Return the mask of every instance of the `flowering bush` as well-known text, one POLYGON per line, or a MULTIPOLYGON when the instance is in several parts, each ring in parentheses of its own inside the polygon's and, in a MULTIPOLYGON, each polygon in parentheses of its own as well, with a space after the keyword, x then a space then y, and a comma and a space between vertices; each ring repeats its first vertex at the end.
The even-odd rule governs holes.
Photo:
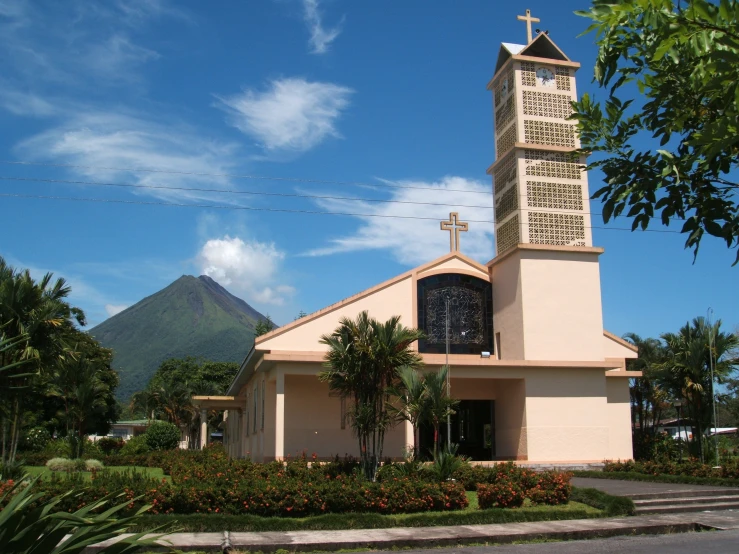
POLYGON ((165 421, 153 421, 148 427, 144 435, 147 443, 151 450, 171 450, 177 448, 179 444, 181 436, 181 430, 175 425, 165 421))
POLYGON ((524 491, 520 485, 509 478, 505 477, 492 484, 479 483, 477 487, 478 504, 480 509, 485 509, 494 507, 507 508, 515 508, 523 506, 525 495, 524 491))

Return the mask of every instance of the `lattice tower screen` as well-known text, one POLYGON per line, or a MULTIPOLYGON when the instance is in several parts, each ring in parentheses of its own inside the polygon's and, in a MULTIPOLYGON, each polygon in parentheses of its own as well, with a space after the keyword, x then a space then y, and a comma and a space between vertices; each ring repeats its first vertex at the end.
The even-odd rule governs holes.
POLYGON ((501 133, 507 124, 511 122, 515 116, 515 97, 511 95, 495 113, 495 122, 497 135, 501 133))
POLYGON ((539 212, 528 212, 528 226, 529 242, 536 244, 542 244, 562 246, 566 245, 575 246, 585 246, 585 219, 581 215, 539 212))
POLYGON ((500 158, 513 147, 516 141, 517 125, 514 123, 501 135, 496 139, 496 149, 497 157, 500 158))
POLYGON ((537 150, 525 150, 525 157, 526 164, 525 171, 526 175, 536 176, 551 177, 563 179, 581 180, 585 177, 581 165, 573 161, 573 158, 566 154, 562 153, 535 151, 537 150))
POLYGON ((494 104, 495 108, 498 108, 503 99, 502 88, 507 78, 508 84, 508 95, 514 96, 515 87, 514 74, 514 70, 512 66, 506 73, 501 75, 496 82, 493 89, 494 95, 494 104))
POLYGON ((571 90, 571 84, 570 69, 562 67, 556 67, 555 78, 556 86, 558 90, 569 91, 571 90))
POLYGON ((527 206, 532 207, 565 210, 572 210, 583 211, 583 194, 581 185, 577 184, 568 184, 537 181, 527 181, 526 187, 527 193, 527 206))
POLYGON ((497 200, 495 208, 495 216, 497 222, 501 222, 509 215, 519 208, 519 194, 518 187, 514 182, 513 186, 509 187, 497 200))
POLYGON ((527 86, 536 86, 536 82, 535 65, 532 63, 525 62, 521 64, 521 81, 522 85, 527 86))
POLYGON ((575 130, 574 125, 563 123, 558 123, 546 121, 530 120, 524 120, 524 138, 526 143, 533 144, 551 145, 571 148, 575 148, 575 130))
POLYGON ((517 173, 517 158, 514 152, 506 157, 503 161, 498 164, 493 173, 495 195, 499 194, 510 182, 516 179, 517 173))
POLYGON ((499 255, 511 248, 517 245, 520 241, 520 226, 519 215, 516 214, 496 230, 496 238, 497 254, 499 255))
POLYGON ((567 119, 572 113, 571 103, 572 99, 570 95, 564 94, 548 93, 524 90, 523 93, 523 111, 524 115, 528 115, 561 119, 567 119))

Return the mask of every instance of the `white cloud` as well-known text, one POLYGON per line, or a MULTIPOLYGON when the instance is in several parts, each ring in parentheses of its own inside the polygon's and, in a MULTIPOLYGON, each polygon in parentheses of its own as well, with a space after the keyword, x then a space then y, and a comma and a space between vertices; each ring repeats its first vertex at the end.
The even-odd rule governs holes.
POLYGON ((318 0, 303 0, 304 16, 304 20, 311 34, 310 41, 309 41, 312 48, 311 52, 315 54, 322 54, 327 52, 330 45, 340 34, 342 29, 343 19, 333 28, 324 28, 318 0))
POLYGON ((354 90, 333 83, 311 82, 301 78, 287 78, 272 81, 268 90, 259 92, 254 90, 246 89, 241 94, 218 98, 221 103, 217 105, 227 110, 229 117, 229 122, 243 132, 258 139, 267 150, 276 150, 308 151, 328 137, 341 137, 336 127, 336 121, 349 104, 349 98, 354 90))
POLYGON ((240 238, 226 235, 222 238, 210 239, 204 244, 197 257, 201 273, 209 276, 235 293, 244 294, 249 302, 264 304, 283 305, 286 299, 292 296, 296 290, 292 287, 284 284, 279 284, 281 263, 285 257, 284 253, 278 250, 273 243, 263 243, 256 241, 246 242, 240 238))
POLYGON ((120 305, 106 304, 104 307, 107 314, 111 317, 123 311, 129 307, 128 305, 124 304, 120 305))
POLYGON ((465 221, 471 220, 468 233, 460 233, 461 252, 479 261, 486 262, 493 257, 493 226, 492 193, 489 184, 474 180, 450 176, 433 183, 418 181, 404 181, 395 184, 411 187, 424 187, 420 189, 403 188, 394 190, 391 200, 412 203, 378 203, 332 200, 321 200, 317 202, 324 210, 369 214, 357 217, 362 223, 358 230, 348 236, 332 239, 329 246, 314 249, 305 254, 311 256, 321 256, 367 250, 387 250, 399 262, 408 265, 418 265, 431 260, 449 251, 449 235, 439 229, 439 222, 447 219, 451 211, 459 212, 460 220, 465 221), (405 216, 405 218, 371 217, 373 216, 405 216), (429 202, 445 205, 433 206, 422 204, 429 202), (433 219, 408 219, 411 217, 433 219))
POLYGON ((129 37, 123 34, 117 33, 105 40, 90 47, 85 55, 84 59, 89 66, 97 75, 106 77, 112 80, 123 79, 135 79, 136 75, 126 70, 152 60, 160 58, 160 54, 153 50, 134 44, 129 37))
MULTIPOLYGON (((229 178, 194 174, 221 174, 230 172, 239 161, 237 156, 238 146, 232 143, 222 143, 203 138, 202 133, 181 123, 157 122, 141 116, 90 111, 71 114, 66 122, 21 142, 15 150, 21 158, 37 160, 51 160, 85 167, 74 168, 74 172, 86 178, 161 187, 212 188, 228 188, 229 178), (155 169, 172 170, 180 173, 164 173, 141 171, 135 169, 155 169), (133 171, 121 171, 103 168, 133 169, 133 171)), ((169 200, 176 199, 206 200, 210 203, 235 201, 233 196, 205 192, 162 189, 134 189, 134 193, 145 194, 169 200)), ((100 194, 111 189, 97 189, 100 194)))
POLYGON ((9 86, 4 81, 0 80, 0 105, 7 110, 15 115, 23 116, 42 117, 52 116, 58 114, 58 107, 48 100, 30 92, 23 92, 16 90, 9 86))

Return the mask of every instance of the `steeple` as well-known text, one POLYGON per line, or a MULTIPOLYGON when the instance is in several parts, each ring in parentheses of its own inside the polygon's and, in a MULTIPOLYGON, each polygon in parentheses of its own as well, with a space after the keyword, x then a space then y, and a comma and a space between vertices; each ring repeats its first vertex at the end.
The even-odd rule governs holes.
POLYGON ((577 100, 575 74, 580 65, 570 60, 547 34, 538 31, 537 36, 527 45, 503 43, 500 49, 494 76, 487 86, 494 96, 496 160, 487 171, 493 176, 495 209, 496 251, 498 256, 521 243, 560 246, 592 246, 587 175, 581 168, 586 163, 583 156, 573 158, 572 154, 580 145, 574 122, 567 120, 571 113, 571 102, 577 100))

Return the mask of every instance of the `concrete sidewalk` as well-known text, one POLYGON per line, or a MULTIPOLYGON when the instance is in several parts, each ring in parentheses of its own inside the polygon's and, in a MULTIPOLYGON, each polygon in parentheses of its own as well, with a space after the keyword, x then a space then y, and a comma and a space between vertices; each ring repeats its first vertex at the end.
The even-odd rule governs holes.
MULTIPOLYGON (((722 530, 739 528, 739 511, 728 510, 724 511, 599 519, 591 519, 463 526, 349 530, 341 531, 331 531, 187 533, 175 533, 166 538, 172 547, 184 551, 220 551, 225 547, 230 547, 234 550, 272 552, 282 549, 293 552, 320 551, 333 551, 341 549, 390 549, 394 547, 420 547, 451 546, 481 543, 506 543, 544 539, 576 540, 625 535, 674 533, 710 529, 722 530)), ((86 548, 85 553, 98 552, 107 542, 86 548)))

